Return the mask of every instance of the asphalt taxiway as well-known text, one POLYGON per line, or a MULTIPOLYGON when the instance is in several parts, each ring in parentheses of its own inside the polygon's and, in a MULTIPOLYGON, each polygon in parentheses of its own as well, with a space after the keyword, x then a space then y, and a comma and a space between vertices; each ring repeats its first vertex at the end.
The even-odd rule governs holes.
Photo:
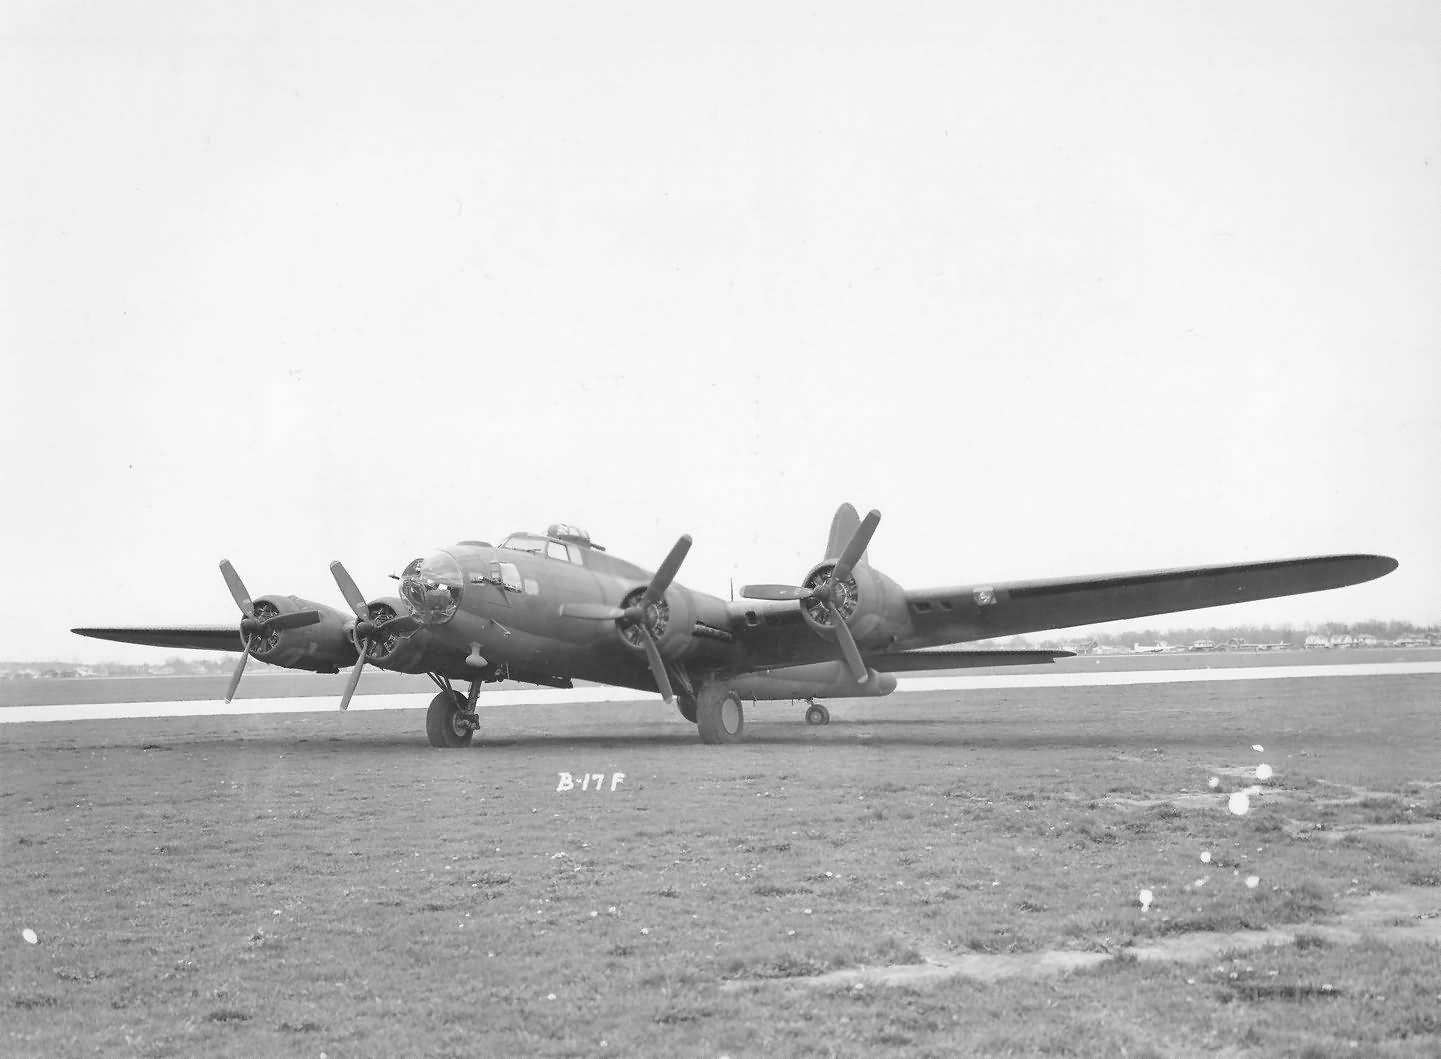
MULTIPOLYGON (((1284 666, 1082 672, 1027 672, 900 678, 895 695, 944 691, 1077 687, 1441 674, 1441 661, 1389 662, 1284 666)), ((228 704, 219 700, 115 702, 74 705, 31 705, 0 708, 0 724, 268 714, 301 714, 334 711, 338 707, 335 696, 317 696, 238 699, 228 704)), ((612 702, 644 702, 659 698, 655 694, 624 688, 596 686, 570 689, 501 689, 482 694, 478 706, 551 705, 612 702)), ((349 709, 356 712, 426 708, 431 694, 371 694, 355 699, 349 709)))

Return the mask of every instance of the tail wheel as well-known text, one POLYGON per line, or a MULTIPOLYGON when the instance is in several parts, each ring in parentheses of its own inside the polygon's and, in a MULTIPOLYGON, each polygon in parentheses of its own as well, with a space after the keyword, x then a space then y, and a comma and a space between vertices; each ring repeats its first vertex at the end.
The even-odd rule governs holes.
POLYGON ((830 723, 830 715, 828 709, 824 705, 811 703, 805 712, 805 722, 809 725, 825 725, 830 723))
POLYGON ((426 728, 429 745, 439 748, 457 748, 469 745, 475 732, 464 716, 465 696, 458 691, 440 692, 433 698, 427 713, 426 728))
POLYGON ((724 688, 704 690, 697 698, 697 721, 701 742, 711 745, 735 743, 742 741, 744 731, 744 711, 741 698, 736 692, 724 688))

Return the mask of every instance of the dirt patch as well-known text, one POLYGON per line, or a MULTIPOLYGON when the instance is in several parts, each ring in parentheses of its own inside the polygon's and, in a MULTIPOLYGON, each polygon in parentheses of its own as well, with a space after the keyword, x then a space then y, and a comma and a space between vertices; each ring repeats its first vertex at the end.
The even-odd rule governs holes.
POLYGON ((923 963, 851 968, 808 977, 742 980, 726 984, 728 989, 773 985, 778 981, 815 988, 926 987, 958 976, 986 983, 1009 979, 1034 979, 1092 970, 1114 960, 1189 964, 1213 961, 1223 956, 1295 944, 1298 932, 1336 944, 1354 944, 1368 939, 1392 943, 1441 943, 1441 894, 1430 888, 1410 888, 1398 891, 1368 895, 1351 901, 1347 910, 1332 922, 1305 926, 1296 930, 1276 929, 1227 932, 1193 932, 1109 952, 1063 950, 1002 954, 924 952, 923 963))
POLYGON ((804 980, 806 985, 850 987, 858 985, 903 986, 925 986, 958 976, 989 982, 1011 978, 1037 978, 1090 969, 1114 958, 1111 954, 1065 950, 1052 950, 1047 952, 1016 954, 966 954, 951 956, 935 953, 927 954, 925 963, 871 968, 859 968, 836 971, 804 980))
POLYGON ((1330 844, 1335 844, 1354 837, 1372 837, 1395 841, 1419 852, 1433 852, 1441 847, 1441 821, 1429 821, 1410 824, 1382 824, 1327 828, 1317 828, 1307 823, 1291 820, 1285 828, 1286 834, 1299 838, 1308 838, 1330 844))

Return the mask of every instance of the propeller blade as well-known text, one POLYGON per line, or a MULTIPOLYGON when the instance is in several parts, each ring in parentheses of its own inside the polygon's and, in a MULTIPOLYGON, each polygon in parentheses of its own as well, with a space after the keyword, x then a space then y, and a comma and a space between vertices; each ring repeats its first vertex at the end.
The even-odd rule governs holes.
POLYGON ((603 604, 579 603, 562 604, 560 614, 565 617, 577 618, 585 620, 608 621, 621 620, 627 612, 620 608, 603 604))
POLYGON ((357 686, 363 669, 365 665, 367 656, 362 645, 357 663, 352 670, 341 700, 339 707, 341 711, 346 711, 357 686))
POLYGON ((676 575, 692 544, 692 537, 683 534, 672 548, 653 577, 642 598, 642 607, 658 601, 662 598, 676 575))
POLYGON ((247 636, 244 639, 243 650, 228 686, 224 701, 229 704, 232 700, 236 691, 250 654, 251 638, 247 636))
POLYGON ((369 613, 366 601, 354 581, 348 573, 341 562, 337 560, 329 564, 332 574, 345 600, 359 619, 363 621, 368 619, 369 613))
POLYGON ((263 630, 277 629, 284 630, 303 627, 316 624, 322 620, 319 611, 312 610, 283 614, 277 614, 259 623, 263 630))
POLYGON ((374 635, 383 635, 390 632, 403 636, 410 634, 421 627, 422 623, 412 615, 398 615, 373 626, 374 635))
POLYGON ((253 603, 248 591, 233 566, 228 559, 223 559, 218 565, 232 596, 242 613, 248 617, 254 617, 253 603))
POLYGON ((865 552, 881 518, 879 511, 872 509, 866 516, 854 533, 836 564, 833 578, 838 581, 843 581, 848 577, 852 569, 865 552))
POLYGON ((752 599, 776 601, 805 600, 812 598, 812 590, 797 586, 770 584, 746 585, 741 588, 741 597, 752 599))
POLYGON ((664 701, 668 704, 672 703, 674 698, 673 691, 667 671, 655 640, 648 627, 641 624, 643 642, 651 672, 664 701))
POLYGON ((870 674, 852 634, 836 604, 830 602, 828 609, 835 623, 835 632, 845 661, 852 675, 858 684, 865 684, 870 674))

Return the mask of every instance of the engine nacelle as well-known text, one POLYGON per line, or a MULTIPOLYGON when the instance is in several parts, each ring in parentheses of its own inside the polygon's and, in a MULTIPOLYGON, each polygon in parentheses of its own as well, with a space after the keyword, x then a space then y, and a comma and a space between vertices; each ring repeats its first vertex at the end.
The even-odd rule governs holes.
POLYGON ((726 685, 743 698, 762 700, 808 699, 821 696, 840 698, 885 696, 891 694, 897 686, 897 680, 893 673, 881 673, 869 668, 867 680, 859 684, 842 661, 838 660, 801 665, 758 670, 728 678, 726 685))
MULTIPOLYGON (((671 590, 648 608, 643 620, 653 635, 662 656, 669 661, 675 661, 687 655, 694 639, 692 632, 695 619, 694 609, 688 593, 680 590, 671 590)), ((617 629, 622 642, 633 651, 643 656, 645 652, 642 630, 636 624, 618 624, 617 629)), ((643 587, 632 590, 621 603, 622 609, 638 605, 645 591, 643 587)))
MULTIPOLYGON (((898 584, 863 561, 853 567, 850 576, 834 585, 835 603, 858 645, 863 649, 879 650, 889 646, 909 631, 910 623, 906 594, 898 584)), ((803 618, 817 634, 828 640, 835 640, 834 617, 824 602, 813 599, 801 603, 803 618)), ((813 588, 830 579, 836 565, 832 560, 813 567, 802 584, 807 588, 813 588)))
MULTIPOLYGON (((656 640, 659 651, 666 661, 674 663, 701 656, 719 657, 727 651, 732 640, 728 631, 729 620, 724 604, 707 596, 695 594, 682 587, 673 587, 648 612, 645 620, 656 640), (697 626, 704 626, 703 632, 709 631, 709 636, 696 635, 697 626)), ((633 651, 644 656, 644 645, 641 631, 636 625, 617 625, 621 641, 633 651)), ((638 604, 644 589, 639 587, 627 595, 622 606, 629 607, 638 604)))
MULTIPOLYGON (((420 673, 428 671, 428 650, 432 636, 431 629, 423 627, 407 634, 388 632, 383 640, 373 640, 369 642, 367 661, 383 669, 408 673, 420 673)), ((410 610, 399 597, 381 597, 367 603, 370 621, 376 624, 409 614, 410 610)))
POLYGON ((252 641, 250 651, 253 657, 268 664, 323 673, 333 673, 353 665, 357 659, 357 652, 349 634, 349 626, 354 620, 353 616, 326 605, 297 597, 270 595, 253 600, 256 617, 262 620, 275 615, 314 610, 320 615, 319 623, 286 630, 274 629, 252 641))

